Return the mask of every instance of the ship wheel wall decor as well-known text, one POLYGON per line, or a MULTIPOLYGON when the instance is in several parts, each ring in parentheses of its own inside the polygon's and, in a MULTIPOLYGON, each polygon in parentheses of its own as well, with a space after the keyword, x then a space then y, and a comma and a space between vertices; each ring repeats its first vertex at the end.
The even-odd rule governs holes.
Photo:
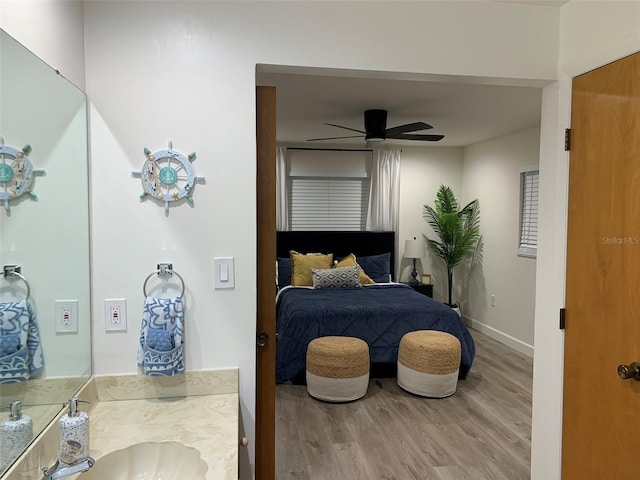
POLYGON ((35 176, 44 174, 44 169, 34 169, 32 164, 28 156, 31 151, 31 147, 28 143, 21 150, 8 146, 4 145, 4 138, 0 135, 0 201, 2 201, 4 209, 9 211, 9 201, 27 194, 32 198, 36 200, 37 196, 32 190, 35 176))
POLYGON ((168 150, 161 150, 152 153, 148 148, 144 147, 144 153, 147 159, 140 172, 133 171, 133 175, 141 178, 143 188, 143 192, 139 197, 144 200, 148 196, 164 202, 165 214, 168 215, 170 203, 186 198, 189 203, 193 204, 192 192, 197 181, 204 182, 204 177, 196 176, 195 171, 191 163, 195 160, 196 156, 194 151, 187 156, 173 149, 172 142, 168 141, 168 150))

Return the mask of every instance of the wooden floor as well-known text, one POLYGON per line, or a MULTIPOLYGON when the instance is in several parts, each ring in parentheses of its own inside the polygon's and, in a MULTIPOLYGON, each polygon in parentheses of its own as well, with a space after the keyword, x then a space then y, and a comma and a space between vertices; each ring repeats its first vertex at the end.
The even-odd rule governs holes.
POLYGON ((394 378, 372 379, 365 397, 352 403, 334 404, 317 401, 308 395, 304 385, 276 385, 276 452, 277 480, 299 479, 322 480, 388 479, 409 480, 528 480, 530 475, 531 398, 532 392, 532 359, 476 331, 472 331, 477 350, 473 366, 467 379, 459 381, 457 391, 451 398, 431 399, 415 396, 400 389, 394 378))

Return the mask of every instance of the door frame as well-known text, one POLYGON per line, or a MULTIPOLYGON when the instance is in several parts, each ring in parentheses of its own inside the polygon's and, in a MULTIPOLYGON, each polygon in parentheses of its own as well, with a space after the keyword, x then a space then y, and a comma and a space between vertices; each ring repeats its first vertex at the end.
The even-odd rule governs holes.
POLYGON ((256 333, 266 333, 268 340, 267 345, 260 347, 256 346, 256 407, 255 480, 275 480, 275 319, 276 271, 275 266, 276 254, 276 87, 256 87, 256 179, 257 244, 256 277, 257 305, 256 333), (264 279, 274 279, 269 282, 264 279))
MULTIPOLYGON (((566 196, 568 175, 566 161, 568 154, 562 151, 561 133, 569 123, 571 77, 565 72, 561 72, 557 81, 548 83, 545 87, 539 80, 530 80, 543 89, 540 153, 541 189, 547 197, 541 199, 546 214, 540 218, 544 224, 543 242, 538 248, 538 260, 542 257, 549 260, 542 267, 538 261, 536 277, 548 279, 543 282, 536 282, 535 327, 536 344, 542 338, 544 355, 534 355, 533 418, 538 420, 532 424, 532 480, 543 480, 559 479, 560 472, 562 391, 563 379, 561 368, 563 361, 563 333, 558 329, 556 321, 559 309, 564 306, 566 227, 565 223, 567 207, 566 196)), ((268 480, 262 476, 257 446, 256 448, 255 480, 268 480)), ((261 443, 258 422, 261 410, 256 397, 256 443, 261 443)), ((256 370, 256 390, 257 394, 260 371, 256 370)), ((275 278, 275 273, 264 278, 275 278)), ((275 256, 273 266, 275 272, 275 256)), ((258 281, 257 288, 262 285, 258 281)))

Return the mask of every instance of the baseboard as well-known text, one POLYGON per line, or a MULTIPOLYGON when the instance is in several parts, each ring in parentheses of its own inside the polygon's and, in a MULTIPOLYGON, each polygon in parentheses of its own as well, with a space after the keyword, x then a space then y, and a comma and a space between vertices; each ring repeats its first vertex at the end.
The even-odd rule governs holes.
POLYGON ((472 328, 492 338, 497 341, 510 347, 530 357, 534 357, 534 346, 528 344, 479 321, 467 316, 464 316, 465 323, 472 328))

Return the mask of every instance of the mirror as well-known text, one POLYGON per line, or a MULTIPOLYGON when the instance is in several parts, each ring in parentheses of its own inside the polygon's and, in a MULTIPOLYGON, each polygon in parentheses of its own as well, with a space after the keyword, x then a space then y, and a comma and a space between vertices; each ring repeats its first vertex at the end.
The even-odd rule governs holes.
MULTIPOLYGON (((22 413, 32 419, 33 435, 19 440, 25 447, 52 419, 66 402, 91 375, 90 294, 87 113, 86 95, 5 32, 0 29, 0 135, 4 140, 4 145, 20 151, 27 145, 31 146, 25 150, 36 174, 30 188, 35 197, 28 193, 9 199, 6 206, 2 194, 14 187, 17 178, 25 177, 6 147, 0 152, 0 335, 4 337, 0 350, 5 357, 0 357, 0 418, 5 423, 9 416, 8 404, 17 400, 22 401, 22 413), (7 308, 25 300, 28 288, 31 312, 24 310, 19 322, 36 322, 44 366, 39 373, 26 375, 29 379, 17 378, 2 360, 12 352, 7 308), (3 275, 3 266, 18 265, 26 282, 15 276, 3 275)), ((8 430, 3 422, 0 426, 0 450, 4 458, 11 442, 5 441, 8 430)), ((3 458, 0 474, 11 464, 11 459, 3 458)))

